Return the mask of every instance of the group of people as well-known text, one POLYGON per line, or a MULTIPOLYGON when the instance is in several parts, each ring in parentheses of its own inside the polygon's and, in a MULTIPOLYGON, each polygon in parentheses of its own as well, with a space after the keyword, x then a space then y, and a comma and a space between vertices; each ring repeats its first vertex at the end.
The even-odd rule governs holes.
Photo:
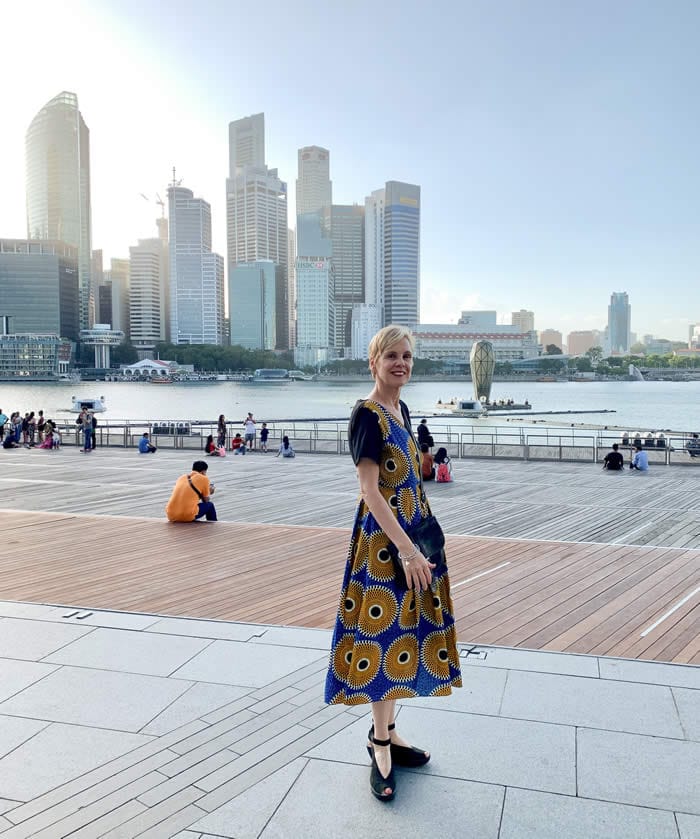
POLYGON ((451 460, 448 455, 445 447, 439 447, 436 453, 432 455, 431 450, 434 445, 434 439, 427 424, 427 419, 423 418, 418 425, 417 430, 418 443, 420 450, 421 476, 424 481, 453 482, 453 469, 451 460))
MULTIPOLYGON (((269 429, 266 422, 262 422, 259 435, 259 448, 257 448, 257 424, 251 411, 243 422, 243 434, 236 432, 230 442, 230 449, 234 455, 244 455, 248 452, 259 451, 263 453, 268 453, 269 429)), ((227 451, 227 422, 225 417, 222 413, 217 420, 217 435, 215 439, 213 434, 208 435, 205 442, 204 449, 206 455, 224 457, 227 451)), ((278 449, 277 456, 290 457, 295 457, 295 452, 288 436, 284 435, 278 449)))
POLYGON ((45 418, 43 410, 27 412, 23 415, 18 411, 13 412, 8 418, 0 408, 0 445, 5 449, 25 447, 26 448, 55 449, 61 446, 61 437, 54 420, 45 418))
MULTIPOLYGON (((607 453, 603 461, 603 469, 610 471, 620 471, 624 469, 624 458, 622 454, 619 450, 619 444, 613 443, 611 451, 607 453)), ((634 445, 634 452, 629 465, 629 470, 644 471, 648 471, 649 467, 648 455, 641 444, 634 445)))

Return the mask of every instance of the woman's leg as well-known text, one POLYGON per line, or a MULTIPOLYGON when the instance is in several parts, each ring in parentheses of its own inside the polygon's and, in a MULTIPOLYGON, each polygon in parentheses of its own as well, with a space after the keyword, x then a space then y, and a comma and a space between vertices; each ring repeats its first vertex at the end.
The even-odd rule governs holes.
MULTIPOLYGON (((389 701, 379 701, 371 703, 374 731, 374 738, 378 740, 390 740, 388 725, 394 721, 395 707, 395 700, 389 701)), ((375 757, 380 773, 384 778, 388 777, 392 767, 390 750, 390 746, 373 746, 375 757)), ((387 787, 383 790, 385 795, 389 795, 393 791, 391 787, 387 787)))

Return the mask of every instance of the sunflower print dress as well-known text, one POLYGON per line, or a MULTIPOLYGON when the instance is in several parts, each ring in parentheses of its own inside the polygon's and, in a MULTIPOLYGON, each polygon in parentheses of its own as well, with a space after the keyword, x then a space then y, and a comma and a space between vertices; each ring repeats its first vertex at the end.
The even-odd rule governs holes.
MULTIPOLYGON (((388 546, 390 542, 361 498, 354 522, 333 638, 325 688, 325 702, 332 704, 356 705, 376 701, 451 694, 452 687, 462 687, 448 574, 446 569, 434 575, 432 588, 420 593, 397 586, 388 546)), ((419 474, 420 457, 410 429, 410 418, 405 403, 401 403, 405 426, 378 403, 365 399, 356 405, 350 425, 350 445, 355 464, 368 455, 379 463, 379 489, 403 528, 414 525, 430 513, 428 502, 421 494, 419 474)))

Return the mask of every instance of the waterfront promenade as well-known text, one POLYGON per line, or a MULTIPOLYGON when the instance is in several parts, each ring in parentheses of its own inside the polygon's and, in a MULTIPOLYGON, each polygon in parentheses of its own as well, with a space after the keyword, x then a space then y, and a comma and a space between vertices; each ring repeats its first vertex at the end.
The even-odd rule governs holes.
POLYGON ((176 837, 419 836, 435 831, 445 836, 510 839, 599 836, 698 839, 700 831, 700 658, 700 472, 668 466, 645 475, 605 473, 592 464, 459 461, 455 484, 428 486, 431 503, 446 529, 465 683, 451 698, 405 702, 399 715, 405 733, 435 753, 427 768, 400 774, 397 801, 382 808, 367 791, 366 708, 323 707, 321 690, 357 484, 349 457, 303 455, 290 462, 259 454, 210 460, 221 523, 170 526, 161 513, 174 479, 191 465, 192 453, 165 450, 152 457, 113 448, 86 456, 68 449, 57 453, 20 450, 1 453, 0 491, 0 837, 176 837))

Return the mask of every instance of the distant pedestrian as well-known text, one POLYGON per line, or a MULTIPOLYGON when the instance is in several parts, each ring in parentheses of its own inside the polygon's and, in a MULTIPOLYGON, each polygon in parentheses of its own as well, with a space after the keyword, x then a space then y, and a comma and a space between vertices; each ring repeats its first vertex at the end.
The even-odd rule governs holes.
POLYGON ((237 432, 232 440, 231 444, 231 448, 235 456, 236 455, 246 455, 246 446, 244 441, 239 432, 237 432))
POLYGON ((624 465, 624 460, 623 456, 619 451, 619 445, 615 442, 612 446, 612 451, 607 453, 603 461, 603 469, 611 471, 619 471, 623 469, 624 465))
POLYGON ((453 472, 451 460, 447 454, 446 448, 439 447, 434 457, 435 468, 436 468, 435 478, 437 482, 453 482, 453 472))
POLYGON ((44 415, 43 410, 39 410, 37 418, 36 423, 37 438, 39 443, 43 442, 45 430, 46 422, 44 415))
POLYGON ((280 455, 284 458, 295 458, 295 452, 291 443, 288 436, 284 435, 276 456, 279 457, 280 455))
POLYGON ((92 418, 92 414, 85 406, 81 411, 76 422, 80 426, 80 430, 83 436, 83 447, 79 450, 82 452, 87 453, 91 452, 92 446, 92 435, 93 431, 92 418))
POLYGON ((268 452, 267 443, 269 435, 269 430, 266 423, 263 421, 260 434, 260 450, 263 452, 268 452))
POLYGON ((144 432, 139 442, 138 447, 139 453, 144 454, 154 453, 157 451, 157 447, 150 442, 149 436, 149 432, 144 432))
POLYGON ((3 412, 0 407, 0 443, 3 441, 5 432, 5 426, 9 419, 3 412))
POLYGON ((435 477, 435 472, 434 459, 431 453, 430 453, 428 445, 424 443, 420 445, 421 455, 420 454, 421 470, 423 481, 432 481, 435 477))
POLYGON ((226 422, 225 417, 222 413, 218 418, 217 429, 217 447, 225 447, 226 443, 226 422))
POLYGON ((692 438, 688 441, 686 445, 686 449, 691 458, 700 457, 700 438, 698 433, 693 433, 692 438))
POLYGON ((246 447, 253 452, 255 449, 256 423, 251 412, 249 412, 244 422, 244 433, 245 435, 244 440, 246 447))
POLYGON ((417 433, 419 446, 427 445, 429 449, 433 447, 434 441, 427 424, 427 421, 424 417, 420 422, 417 428, 417 433))
POLYGON ((630 464, 630 469, 640 471, 648 471, 649 465, 647 452, 643 450, 642 444, 635 444, 635 453, 630 464))

